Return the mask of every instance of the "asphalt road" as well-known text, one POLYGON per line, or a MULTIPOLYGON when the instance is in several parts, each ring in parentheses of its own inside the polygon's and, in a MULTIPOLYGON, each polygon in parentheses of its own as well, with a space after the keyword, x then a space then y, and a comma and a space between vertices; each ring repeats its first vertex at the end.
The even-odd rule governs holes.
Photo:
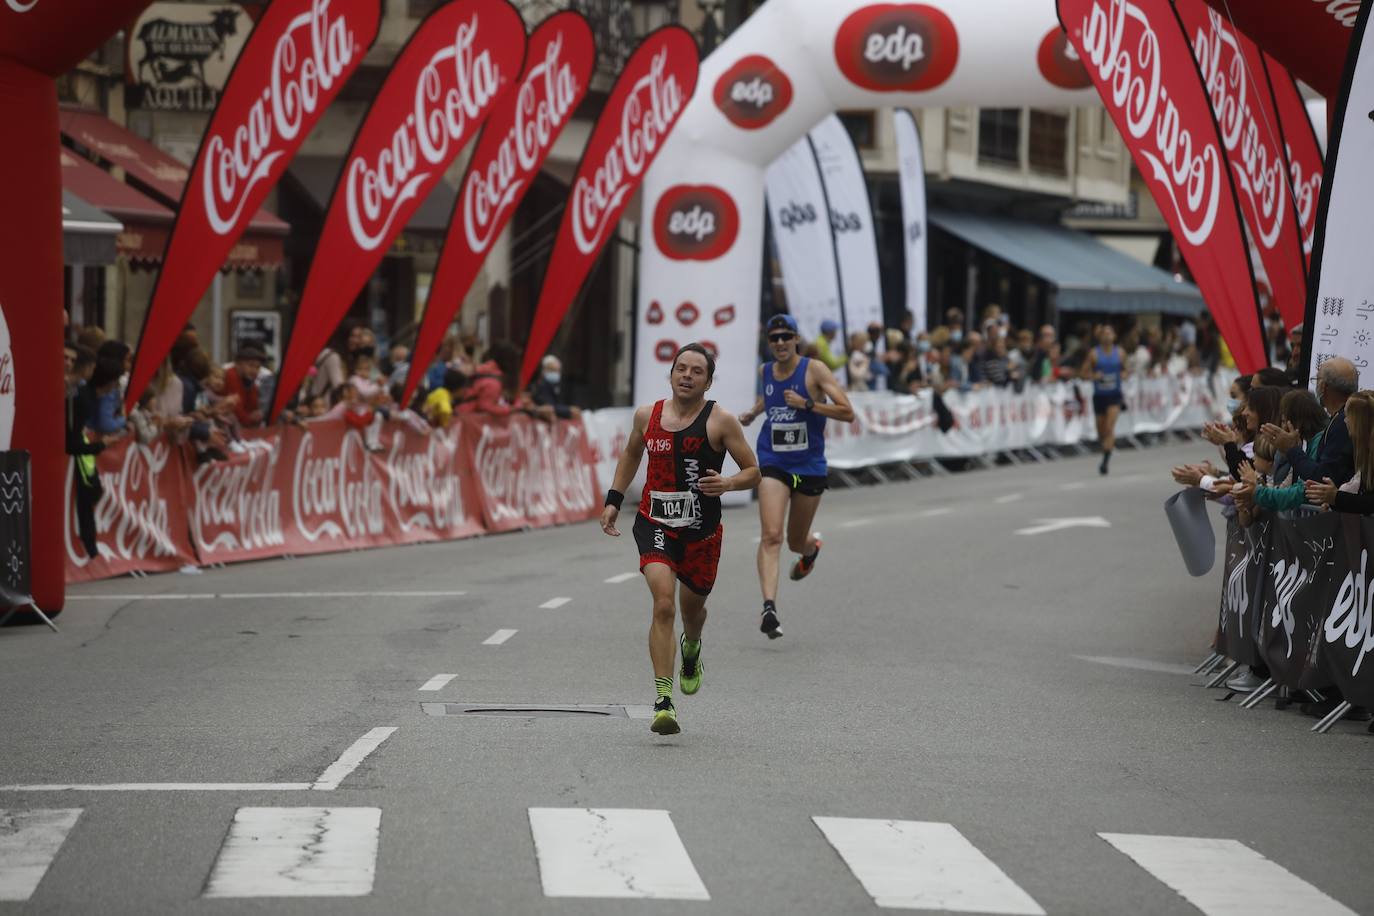
POLYGON ((0 901, 0 913, 452 913, 473 914, 870 913, 881 903, 951 910, 1107 914, 1374 912, 1372 735, 1348 722, 1319 737, 1296 711, 1242 710, 1185 673, 1203 656, 1214 625, 1221 575, 1187 578, 1162 512, 1170 464, 1207 454, 1201 446, 1171 446, 1119 454, 1107 479, 1089 458, 829 493, 817 521, 827 546, 812 578, 783 586, 779 604, 786 637, 771 643, 758 633, 754 510, 727 510, 724 560, 705 635, 705 687, 678 704, 682 735, 657 739, 642 718, 586 715, 536 718, 430 714, 473 704, 647 706, 654 696, 645 643, 649 609, 631 538, 607 539, 594 524, 446 544, 247 564, 201 574, 110 581, 75 587, 58 636, 35 628, 0 630, 0 901), (1102 518, 1108 525, 1017 535, 1049 518, 1102 518), (1214 845, 1138 838, 1216 838, 1214 845))

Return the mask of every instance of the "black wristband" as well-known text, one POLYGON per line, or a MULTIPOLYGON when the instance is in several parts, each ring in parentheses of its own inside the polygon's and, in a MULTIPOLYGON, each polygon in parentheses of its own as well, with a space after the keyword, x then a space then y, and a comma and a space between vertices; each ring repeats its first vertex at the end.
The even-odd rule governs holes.
POLYGON ((613 507, 619 511, 622 507, 625 496, 622 492, 612 489, 610 489, 606 495, 605 506, 613 507))
POLYGON ((808 397, 805 403, 805 408, 807 411, 811 411, 815 408, 815 403, 812 398, 808 397))

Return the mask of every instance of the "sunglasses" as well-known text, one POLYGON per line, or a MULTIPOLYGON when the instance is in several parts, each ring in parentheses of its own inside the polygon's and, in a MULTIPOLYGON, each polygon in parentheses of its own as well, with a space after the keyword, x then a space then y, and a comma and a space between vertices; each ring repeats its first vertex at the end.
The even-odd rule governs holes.
POLYGON ((784 343, 789 342, 795 339, 795 335, 791 333, 781 333, 777 334, 770 334, 767 340, 771 343, 784 343))

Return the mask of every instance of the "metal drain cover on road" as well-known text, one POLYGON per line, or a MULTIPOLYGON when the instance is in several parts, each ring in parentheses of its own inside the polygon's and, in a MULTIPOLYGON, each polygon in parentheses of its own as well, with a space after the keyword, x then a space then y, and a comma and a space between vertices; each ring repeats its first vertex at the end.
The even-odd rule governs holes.
POLYGON ((421 703, 422 709, 427 715, 440 717, 475 716, 529 718, 551 718, 555 717, 593 719, 617 718, 644 719, 652 718, 654 709, 650 706, 622 705, 557 705, 527 704, 421 703))

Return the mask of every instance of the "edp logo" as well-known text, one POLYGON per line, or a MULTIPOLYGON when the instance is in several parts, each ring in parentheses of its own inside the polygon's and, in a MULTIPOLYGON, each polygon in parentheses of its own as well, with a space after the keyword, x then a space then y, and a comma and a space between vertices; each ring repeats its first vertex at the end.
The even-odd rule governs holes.
POLYGON ((775 94, 772 85, 761 77, 755 77, 751 82, 736 82, 731 91, 731 98, 735 103, 743 105, 750 105, 760 110, 768 106, 774 100, 775 94))
POLYGON ((873 63, 893 63, 899 65, 903 71, 910 71, 915 64, 925 59, 924 39, 918 32, 909 32, 905 25, 899 25, 895 31, 886 35, 879 33, 870 36, 865 47, 864 58, 873 63))
POLYGON ((697 205, 688 212, 677 211, 672 214, 669 221, 668 230, 672 235, 693 237, 696 241, 701 241, 714 233, 716 228, 716 219, 714 214, 706 210, 701 205, 697 205))

